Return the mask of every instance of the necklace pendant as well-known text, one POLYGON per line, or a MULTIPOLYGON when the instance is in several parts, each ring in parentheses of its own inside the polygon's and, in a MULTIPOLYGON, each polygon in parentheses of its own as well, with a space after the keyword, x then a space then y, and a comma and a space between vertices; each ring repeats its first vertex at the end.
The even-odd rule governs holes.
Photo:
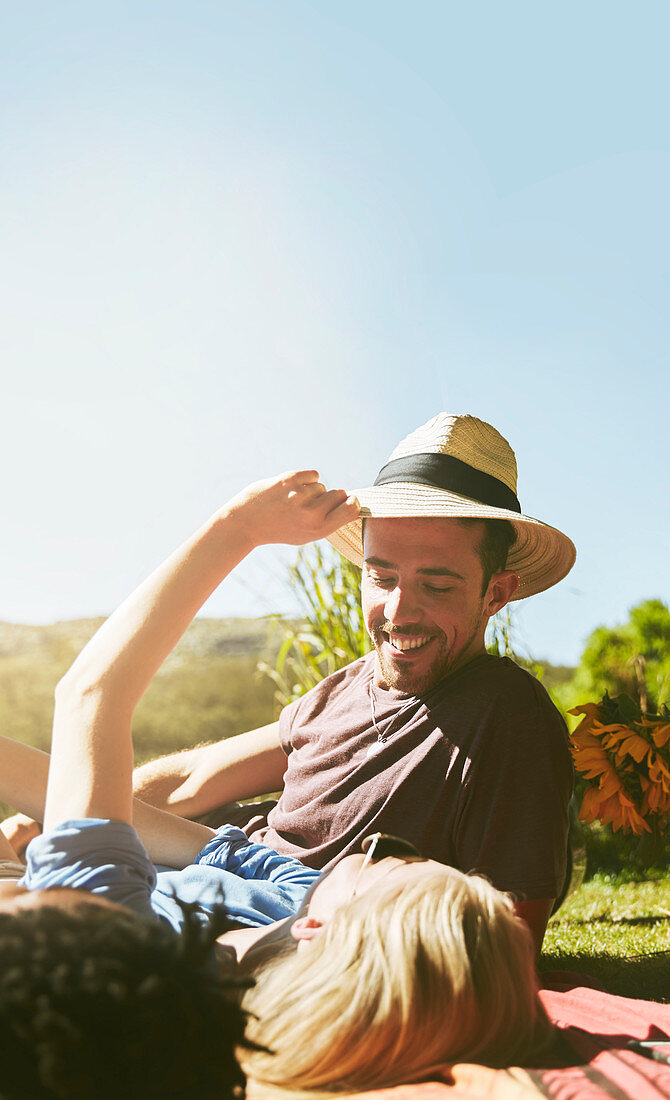
POLYGON ((385 744, 385 741, 379 738, 369 746, 367 750, 366 756, 369 758, 374 756, 378 754, 383 748, 385 744))

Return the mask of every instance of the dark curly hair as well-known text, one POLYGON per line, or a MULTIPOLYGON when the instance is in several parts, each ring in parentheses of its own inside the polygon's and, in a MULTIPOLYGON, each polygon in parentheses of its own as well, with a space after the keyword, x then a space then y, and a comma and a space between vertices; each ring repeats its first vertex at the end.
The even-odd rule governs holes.
POLYGON ((235 1058, 235 1046, 244 1045, 245 1016, 235 999, 235 981, 219 977, 211 965, 213 942, 224 926, 225 917, 204 925, 192 908, 186 909, 183 935, 177 936, 167 927, 127 912, 83 903, 67 910, 48 905, 0 915, 0 1097, 4 1100, 132 1100, 159 1097, 163 1100, 220 1100, 243 1094, 244 1078, 235 1058))

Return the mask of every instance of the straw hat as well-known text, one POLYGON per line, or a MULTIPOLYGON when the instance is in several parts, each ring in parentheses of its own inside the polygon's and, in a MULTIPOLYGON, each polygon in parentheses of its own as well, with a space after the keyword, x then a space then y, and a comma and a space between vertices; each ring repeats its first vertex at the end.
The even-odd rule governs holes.
MULTIPOLYGON (((513 599, 517 600, 547 589, 562 579, 571 569, 576 557, 574 545, 566 535, 539 520, 523 515, 516 495, 517 467, 513 449, 495 428, 473 416, 440 413, 404 439, 393 452, 372 487, 354 491, 361 505, 361 518, 436 517, 454 518, 505 519, 513 525, 517 537, 509 552, 507 567, 518 574, 520 583, 513 599)), ((342 527, 329 536, 330 544, 358 566, 363 564, 362 523, 360 519, 342 527)))

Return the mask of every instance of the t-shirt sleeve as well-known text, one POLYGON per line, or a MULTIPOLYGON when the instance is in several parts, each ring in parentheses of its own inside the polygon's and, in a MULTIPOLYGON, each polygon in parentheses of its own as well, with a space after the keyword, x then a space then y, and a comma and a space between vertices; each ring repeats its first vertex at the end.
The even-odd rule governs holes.
POLYGON ((291 740, 292 727, 298 710, 302 702, 304 697, 300 697, 283 707, 279 715, 278 722, 279 741, 284 752, 287 756, 291 753, 293 748, 291 740))
POLYGON ((71 888, 92 893, 124 906, 142 916, 152 916, 151 895, 156 883, 155 870, 133 827, 123 822, 99 819, 83 819, 65 822, 33 839, 26 850, 26 869, 22 883, 30 890, 50 889, 56 887, 71 888))
POLYGON ((363 674, 367 702, 367 680, 364 675, 373 657, 372 653, 357 659, 323 679, 304 694, 285 706, 280 713, 278 721, 280 743, 287 756, 295 749, 311 739, 314 721, 318 719, 320 724, 323 717, 332 710, 333 700, 340 697, 344 700, 349 700, 351 684, 356 683, 363 674))
POLYGON ((479 729, 465 775, 454 838, 460 868, 484 874, 497 888, 514 894, 520 900, 557 896, 563 884, 566 868, 569 799, 572 791, 573 775, 565 724, 543 688, 524 677, 525 683, 520 677, 515 689, 492 703, 479 729))

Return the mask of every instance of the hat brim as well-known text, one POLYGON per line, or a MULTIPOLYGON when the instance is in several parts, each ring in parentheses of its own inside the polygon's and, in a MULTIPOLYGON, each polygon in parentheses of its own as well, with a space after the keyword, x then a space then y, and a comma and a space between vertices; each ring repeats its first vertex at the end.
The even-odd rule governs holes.
POLYGON ((405 483, 396 483, 354 491, 361 505, 361 518, 340 528, 328 537, 328 541, 349 560, 360 567, 363 563, 362 518, 409 518, 497 519, 510 521, 516 532, 516 540, 509 551, 507 568, 519 575, 519 586, 512 599, 519 600, 548 589, 565 577, 575 563, 576 551, 571 540, 560 531, 538 520, 510 510, 493 507, 460 495, 426 485, 405 483))

